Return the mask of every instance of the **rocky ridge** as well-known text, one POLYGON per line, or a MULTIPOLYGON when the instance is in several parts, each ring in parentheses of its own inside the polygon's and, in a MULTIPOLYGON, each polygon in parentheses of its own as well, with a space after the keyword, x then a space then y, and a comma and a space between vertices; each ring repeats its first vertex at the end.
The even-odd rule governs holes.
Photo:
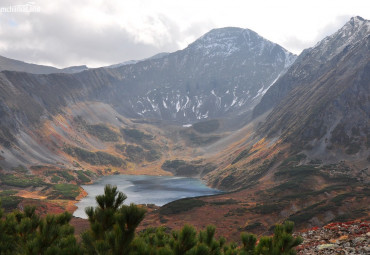
POLYGON ((41 74, 62 73, 75 73, 83 71, 88 69, 89 68, 85 65, 78 66, 74 66, 63 68, 61 69, 50 66, 40 65, 29 63, 0 56, 0 71, 4 71, 5 70, 10 71, 25 72, 37 74, 41 74))
POLYGON ((351 51, 353 47, 364 41, 368 40, 370 28, 370 21, 357 16, 350 19, 343 27, 333 34, 320 41, 313 47, 304 50, 298 57, 294 63, 289 69, 262 98, 260 102, 252 112, 255 117, 267 111, 275 106, 296 87, 301 86, 307 86, 329 71, 334 66, 336 66, 338 60, 345 54, 351 51))

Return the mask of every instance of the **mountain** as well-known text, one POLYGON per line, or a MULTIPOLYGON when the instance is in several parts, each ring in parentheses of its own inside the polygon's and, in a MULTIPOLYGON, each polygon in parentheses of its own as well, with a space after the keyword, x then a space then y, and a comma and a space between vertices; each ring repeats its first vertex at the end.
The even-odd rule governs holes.
POLYGON ((147 58, 146 58, 142 60, 131 60, 123 62, 120 63, 107 66, 104 68, 116 68, 121 66, 135 64, 141 61, 153 59, 158 59, 166 56, 171 53, 164 52, 163 53, 159 53, 154 55, 154 56, 147 58))
POLYGON ((189 45, 186 49, 157 58, 141 61, 133 65, 120 66, 117 70, 121 74, 123 86, 118 86, 113 90, 108 91, 104 96, 111 102, 119 107, 119 112, 124 112, 131 117, 141 117, 175 121, 185 124, 196 122, 203 119, 235 115, 250 111, 264 93, 282 72, 295 60, 295 56, 278 45, 268 41, 251 30, 236 28, 214 29, 189 45))
POLYGON ((41 74, 62 73, 74 73, 83 71, 88 69, 88 67, 84 65, 83 66, 79 66, 69 67, 63 69, 59 69, 51 66, 47 66, 27 63, 22 61, 12 59, 1 56, 0 57, 0 71, 6 70, 10 71, 25 72, 37 74, 41 74))
POLYGON ((273 105, 276 105, 259 129, 261 133, 273 136, 279 134, 281 138, 295 144, 298 149, 306 149, 312 154, 321 159, 344 159, 354 155, 363 158, 369 153, 370 141, 370 93, 369 89, 370 71, 370 22, 359 17, 354 17, 342 28, 334 34, 319 42, 314 48, 305 50, 285 75, 268 91, 254 110, 255 114, 261 113, 273 105))
POLYGON ((79 66, 74 66, 68 67, 61 69, 60 68, 58 73, 76 73, 84 71, 90 69, 85 65, 81 65, 79 66))
POLYGON ((227 232, 233 224, 243 227, 231 235, 239 236, 241 230, 265 233, 274 223, 290 219, 301 229, 330 222, 369 217, 369 98, 370 48, 369 21, 356 16, 336 33, 324 39, 314 47, 306 50, 297 58, 279 46, 266 40, 248 29, 226 28, 212 30, 184 49, 164 56, 114 68, 91 69, 74 74, 56 73, 46 75, 4 71, 0 73, 0 182, 11 187, 28 187, 30 194, 19 193, 26 198, 41 196, 44 191, 50 199, 55 198, 60 184, 86 183, 86 176, 120 174, 169 174, 200 177, 211 186, 230 192, 215 196, 181 200, 164 206, 164 210, 153 210, 148 219, 161 225, 165 222, 170 228, 189 220, 200 228, 206 222, 218 224, 227 232))
POLYGON ((257 116, 271 109, 281 101, 293 88, 299 84, 297 81, 299 79, 301 83, 307 84, 316 80, 320 76, 328 72, 329 68, 332 68, 340 55, 347 51, 355 44, 359 41, 366 40, 369 30, 369 22, 360 17, 354 17, 335 33, 318 42, 315 47, 306 49, 300 54, 297 60, 287 73, 277 81, 273 87, 267 92, 253 111, 253 115, 257 116))
POLYGON ((274 222, 293 221, 299 229, 307 229, 337 221, 368 220, 370 216, 369 206, 370 158, 370 21, 355 16, 337 32, 321 41, 314 47, 304 51, 286 73, 281 76, 264 95, 261 101, 254 109, 254 120, 241 129, 205 147, 205 163, 211 163, 218 167, 202 176, 209 185, 231 192, 216 196, 186 199, 173 202, 162 207, 162 212, 153 212, 148 217, 150 222, 166 223, 168 227, 173 228, 178 224, 184 224, 189 218, 198 228, 207 221, 220 226, 229 235, 238 237, 239 231, 227 231, 227 226, 244 224, 240 231, 251 231, 257 233, 264 233, 270 229, 274 222), (163 213, 176 207, 177 213, 163 213), (187 211, 189 205, 195 207, 187 211))
POLYGON ((245 142, 227 153, 228 160, 224 160, 219 172, 211 172, 208 177, 218 187, 239 188, 253 180, 261 179, 271 168, 276 168, 281 159, 301 153, 306 159, 299 164, 306 164, 311 161, 323 164, 338 164, 342 161, 348 162, 352 168, 351 175, 360 175, 356 178, 369 181, 363 171, 367 172, 369 164, 370 132, 370 93, 369 89, 370 73, 370 22, 359 17, 354 17, 337 32, 321 41, 314 47, 304 51, 286 73, 282 75, 266 93, 259 104, 254 108, 254 115, 256 119, 245 132, 245 142), (270 163, 266 162, 261 167, 261 163, 251 164, 256 157, 269 159, 270 163))
MULTIPOLYGON (((253 107, 278 76, 285 72, 296 57, 278 45, 266 40, 251 30, 236 28, 223 28, 210 31, 183 50, 168 54, 162 54, 134 64, 120 66, 116 68, 103 68, 91 69, 72 74, 65 73, 37 74, 4 71, 0 73, 0 119, 0 143, 7 152, 0 163, 4 166, 14 165, 41 162, 51 164, 55 162, 71 163, 71 159, 61 151, 62 144, 71 144, 91 150, 100 149, 99 141, 91 141, 89 137, 84 137, 85 142, 76 143, 74 138, 64 130, 57 128, 60 124, 58 118, 65 118, 70 129, 76 128, 77 123, 73 121, 75 117, 85 117, 90 124, 106 123, 107 118, 115 123, 112 127, 119 131, 121 123, 115 118, 122 119, 135 118, 137 123, 151 121, 181 124, 194 123, 208 118, 235 117, 240 124, 249 120, 238 117, 238 114, 250 114, 253 107), (49 135, 49 145, 45 147, 43 134, 38 133, 44 126, 48 125, 46 133, 59 137, 57 142, 49 135), (71 109, 78 106, 85 107, 85 111, 71 109), (97 103, 101 103, 105 107, 97 108, 97 103), (100 112, 104 108, 107 117, 100 112)), ((218 140, 221 136, 195 132, 191 127, 184 131, 180 134, 193 146, 218 140)), ((226 121, 215 125, 226 128, 236 122, 226 121)))

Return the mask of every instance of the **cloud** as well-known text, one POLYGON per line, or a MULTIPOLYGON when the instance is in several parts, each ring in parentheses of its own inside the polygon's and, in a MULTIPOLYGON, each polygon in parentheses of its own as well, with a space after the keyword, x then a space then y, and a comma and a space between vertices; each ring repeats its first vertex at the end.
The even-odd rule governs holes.
POLYGON ((350 20, 351 16, 352 15, 342 15, 335 17, 332 21, 328 23, 318 31, 317 35, 315 39, 316 40, 318 41, 321 40, 327 36, 328 36, 334 33, 339 29, 347 22, 350 20))
POLYGON ((317 43, 326 37, 334 33, 338 30, 347 22, 348 22, 351 17, 350 15, 342 15, 335 17, 333 20, 328 23, 324 24, 324 26, 318 29, 316 33, 315 37, 309 40, 300 39, 299 37, 294 36, 290 36, 286 37, 282 44, 283 45, 291 51, 297 54, 299 54, 302 50, 307 48, 312 47, 317 43))
POLYGON ((286 48, 290 50, 292 52, 296 54, 298 54, 304 49, 312 46, 312 42, 303 40, 300 39, 295 36, 289 36, 289 37, 285 39, 285 41, 281 44, 286 48))
POLYGON ((1 39, 0 54, 13 58, 31 62, 50 64, 61 67, 68 66, 72 64, 86 64, 94 66, 98 66, 120 62, 125 60, 146 58, 161 51, 171 52, 178 49, 181 36, 179 29, 175 22, 163 15, 156 15, 146 16, 142 26, 131 29, 118 21, 111 20, 103 21, 98 19, 110 18, 110 13, 103 13, 110 10, 99 9, 100 18, 90 14, 82 13, 78 16, 79 6, 73 5, 70 0, 71 8, 63 9, 61 5, 58 11, 50 9, 46 5, 46 10, 36 13, 0 13, 0 20, 1 24, 0 33, 1 39))
MULTIPOLYGON (((178 1, 168 0, 112 0, 108 1, 96 0, 63 0, 59 1, 35 0, 33 5, 40 7, 41 11, 36 13, 0 13, 0 55, 33 63, 46 64, 61 67, 86 64, 92 67, 102 66, 121 62, 129 60, 146 58, 161 52, 172 52, 183 48, 205 33, 214 28, 228 26, 235 26, 253 29, 258 33, 294 52, 298 53, 305 48, 313 46, 319 40, 338 29, 355 13, 363 11, 356 16, 370 14, 370 6, 367 0, 358 5, 356 0, 349 6, 346 1, 337 0, 335 5, 321 0, 312 0, 301 5, 292 0, 285 0, 278 3, 273 0, 255 1, 251 2, 243 0, 224 1, 220 0, 182 0, 178 1)), ((0 7, 28 3, 28 0, 5 0, 0 2, 0 7)))

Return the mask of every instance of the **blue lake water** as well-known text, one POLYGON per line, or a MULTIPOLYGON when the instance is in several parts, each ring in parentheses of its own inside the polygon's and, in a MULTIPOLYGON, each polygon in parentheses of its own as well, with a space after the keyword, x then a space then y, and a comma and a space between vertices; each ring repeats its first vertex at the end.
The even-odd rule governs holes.
POLYGON ((126 194, 127 198, 125 204, 133 203, 140 204, 153 204, 161 206, 172 201, 183 198, 217 194, 223 193, 221 191, 207 187, 201 180, 193 178, 166 176, 128 175, 114 175, 112 176, 105 176, 91 185, 81 185, 88 194, 88 195, 76 204, 78 208, 73 214, 75 217, 86 218, 85 208, 91 206, 96 206, 95 196, 105 193, 104 192, 104 188, 106 184, 117 185, 118 190, 126 194))

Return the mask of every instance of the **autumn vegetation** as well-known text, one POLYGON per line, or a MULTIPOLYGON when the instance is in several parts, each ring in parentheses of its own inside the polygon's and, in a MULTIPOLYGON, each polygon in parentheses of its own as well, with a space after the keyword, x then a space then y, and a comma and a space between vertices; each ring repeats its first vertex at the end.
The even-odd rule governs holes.
POLYGON ((275 227, 273 236, 264 236, 258 240, 256 236, 250 233, 242 233, 240 243, 229 242, 223 237, 216 237, 216 227, 208 226, 203 230, 198 231, 192 226, 186 225, 180 230, 169 231, 166 227, 148 228, 138 233, 136 230, 145 215, 145 209, 134 204, 124 205, 126 196, 114 186, 107 185, 103 194, 96 197, 97 206, 87 208, 86 212, 91 227, 77 238, 74 234, 74 229, 69 223, 73 215, 67 212, 55 215, 48 215, 42 218, 37 214, 35 207, 25 207, 23 211, 16 210, 5 215, 1 209, 0 214, 0 254, 51 254, 55 255, 62 254, 93 254, 122 255, 126 254, 141 255, 235 255, 261 255, 296 254, 295 247, 302 243, 302 238, 292 236, 294 222, 286 222, 275 227))

